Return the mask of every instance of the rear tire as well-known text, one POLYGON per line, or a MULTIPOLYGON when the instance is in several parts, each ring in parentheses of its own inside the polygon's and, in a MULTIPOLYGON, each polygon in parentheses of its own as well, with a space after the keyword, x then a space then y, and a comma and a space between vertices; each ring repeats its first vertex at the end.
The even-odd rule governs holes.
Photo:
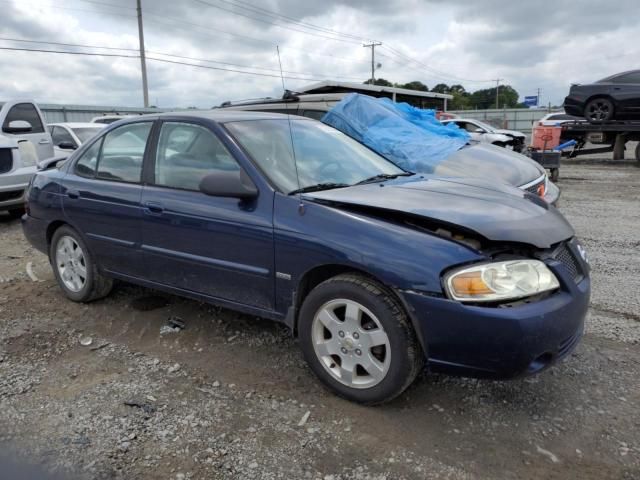
POLYGON ((424 364, 424 356, 415 332, 404 310, 398 300, 382 285, 364 276, 356 274, 342 274, 321 283, 305 298, 300 313, 298 328, 302 351, 309 366, 324 384, 339 396, 358 403, 370 405, 388 402, 402 393, 415 379, 424 364))
POLYGON ((614 105, 608 98, 594 98, 585 105, 584 116, 590 123, 600 123, 612 120, 614 115, 614 105))
POLYGON ((68 298, 76 302, 88 302, 107 296, 112 289, 113 281, 100 273, 88 248, 82 238, 74 229, 65 225, 57 229, 52 238, 49 254, 51 264, 58 284, 68 298))
POLYGON ((551 175, 550 176, 551 181, 555 183, 558 181, 559 177, 559 169, 557 168, 552 168, 550 171, 551 175))
POLYGON ((637 146, 636 144, 635 154, 635 158, 638 163, 637 162, 637 166, 640 166, 640 142, 638 142, 637 146))

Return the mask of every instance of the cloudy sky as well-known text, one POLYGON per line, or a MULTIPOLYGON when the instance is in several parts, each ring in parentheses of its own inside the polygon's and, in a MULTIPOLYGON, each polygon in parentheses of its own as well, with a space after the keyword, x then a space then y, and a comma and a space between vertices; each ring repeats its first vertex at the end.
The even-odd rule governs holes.
MULTIPOLYGON (((376 61, 383 65, 375 75, 396 82, 419 80, 431 87, 438 83, 462 83, 468 91, 493 86, 491 79, 502 78, 523 96, 535 94, 537 88, 542 88, 542 102, 561 103, 570 83, 589 82, 623 70, 640 68, 640 29, 638 0, 619 0, 613 3, 597 0, 549 0, 527 1, 499 0, 222 0, 142 0, 151 104, 163 107, 186 106, 209 107, 225 100, 278 95, 282 90, 275 45, 279 45, 288 88, 292 90, 325 78, 361 82, 370 77, 370 49, 361 47, 364 39, 377 40, 384 44, 376 49, 376 61), (215 69, 229 69, 262 74, 252 75, 215 69), (195 64, 209 68, 200 68, 166 61, 195 64)), ((138 44, 135 0, 0 0, 0 47, 38 49, 109 54, 135 57, 138 44), (52 43, 93 46, 82 48, 52 43)), ((35 98, 38 102, 130 106, 142 106, 140 59, 111 56, 87 56, 0 50, 0 100, 18 97, 35 98)))

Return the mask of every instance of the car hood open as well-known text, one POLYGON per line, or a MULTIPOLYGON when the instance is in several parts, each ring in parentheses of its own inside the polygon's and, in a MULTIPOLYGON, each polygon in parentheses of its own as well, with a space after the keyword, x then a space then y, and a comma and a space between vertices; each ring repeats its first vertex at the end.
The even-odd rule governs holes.
POLYGON ((535 196, 509 186, 494 186, 482 180, 466 178, 440 178, 424 175, 415 175, 381 183, 366 184, 305 194, 305 198, 337 206, 355 206, 417 216, 446 225, 458 226, 493 241, 515 242, 532 245, 539 248, 547 248, 574 235, 573 228, 555 208, 535 196))
POLYGON ((531 159, 523 155, 507 149, 492 145, 479 143, 469 145, 461 148, 435 167, 434 175, 447 176, 475 177, 494 180, 498 183, 503 183, 515 186, 525 185, 541 177, 545 172, 541 166, 531 159))

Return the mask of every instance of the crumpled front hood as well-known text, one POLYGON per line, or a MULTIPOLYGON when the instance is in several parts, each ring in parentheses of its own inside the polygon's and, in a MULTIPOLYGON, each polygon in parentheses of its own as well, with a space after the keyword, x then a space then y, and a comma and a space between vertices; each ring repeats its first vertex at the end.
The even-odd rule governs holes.
POLYGON ((504 186, 496 186, 479 179, 459 178, 440 178, 424 175, 416 175, 382 183, 367 184, 305 194, 305 198, 345 205, 374 208, 419 216, 427 219, 461 227, 474 232, 489 240, 529 244, 539 248, 545 248, 574 236, 574 230, 564 217, 552 206, 534 196, 515 188, 504 186))
POLYGON ((475 177, 494 180, 495 182, 518 186, 527 184, 541 177, 545 172, 541 166, 530 158, 511 150, 493 145, 478 143, 461 148, 435 167, 434 174, 441 176, 452 176, 475 177))
POLYGON ((496 133, 503 134, 516 137, 525 137, 525 135, 521 132, 512 130, 504 129, 494 129, 495 134, 496 133))

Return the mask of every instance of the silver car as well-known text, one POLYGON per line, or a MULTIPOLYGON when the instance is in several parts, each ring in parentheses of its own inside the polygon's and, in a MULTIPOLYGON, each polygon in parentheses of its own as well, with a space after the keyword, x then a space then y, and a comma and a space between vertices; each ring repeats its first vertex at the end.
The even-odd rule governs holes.
POLYGON ((4 136, 0 135, 0 212, 7 211, 11 216, 18 217, 22 214, 24 202, 24 192, 31 178, 37 170, 37 151, 33 143, 28 140, 17 140, 4 136))

